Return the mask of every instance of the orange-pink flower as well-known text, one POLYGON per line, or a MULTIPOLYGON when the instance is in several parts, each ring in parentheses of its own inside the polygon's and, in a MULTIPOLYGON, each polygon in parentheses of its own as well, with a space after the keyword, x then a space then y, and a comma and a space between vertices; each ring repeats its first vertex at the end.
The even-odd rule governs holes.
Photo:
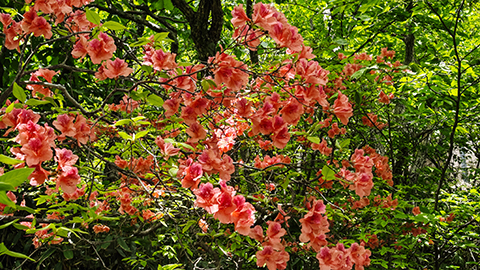
POLYGON ((91 58, 92 62, 95 64, 100 64, 102 60, 107 60, 111 58, 116 50, 116 46, 113 38, 109 36, 105 33, 101 32, 98 36, 98 39, 92 39, 88 44, 87 50, 88 54, 91 58))
POLYGON ((118 78, 120 76, 127 76, 133 72, 133 69, 128 67, 128 64, 123 60, 119 58, 117 58, 113 61, 109 60, 107 60, 106 67, 104 71, 105 76, 112 79, 118 78))
POLYGON ((226 181, 220 181, 221 191, 222 192, 217 195, 218 210, 214 215, 214 217, 218 219, 221 223, 227 224, 233 222, 231 215, 232 212, 236 210, 236 206, 233 202, 233 196, 235 195, 235 191, 233 187, 229 186, 226 185, 226 181))
POLYGON ((197 198, 195 202, 196 206, 204 208, 208 213, 213 214, 217 212, 218 210, 218 204, 216 199, 220 191, 218 188, 213 188, 213 186, 210 182, 205 184, 201 184, 199 188, 195 190, 194 191, 194 195, 195 194, 197 198))
POLYGON ((202 177, 203 173, 202 166, 199 164, 189 159, 187 165, 190 163, 190 165, 186 167, 183 173, 184 177, 181 181, 183 189, 184 188, 189 188, 193 190, 197 189, 202 177))
POLYGON ((282 269, 286 269, 286 265, 288 261, 290 258, 288 253, 284 250, 276 250, 271 246, 265 246, 263 250, 257 252, 256 255, 257 261, 257 265, 258 267, 262 267, 266 264, 267 268, 270 270, 282 269))
POLYGON ((347 96, 341 93, 341 91, 338 91, 338 98, 335 100, 334 105, 334 113, 341 121, 344 125, 347 125, 350 117, 354 115, 353 114, 352 106, 349 102, 347 96))
POLYGON ((4 30, 5 38, 5 47, 10 50, 16 49, 19 53, 20 51, 19 45, 20 41, 19 35, 23 34, 22 33, 22 29, 20 23, 14 22, 12 24, 8 29, 4 30))
POLYGON ((186 131, 187 133, 190 137, 188 140, 188 142, 195 143, 205 138, 206 136, 206 132, 203 126, 197 122, 193 122, 186 131))
POLYGON ((234 91, 238 91, 245 85, 248 83, 248 74, 244 71, 248 68, 244 63, 240 61, 236 61, 232 56, 222 53, 217 52, 216 57, 210 57, 208 62, 212 63, 216 66, 213 71, 214 75, 214 80, 217 85, 221 85, 223 82, 229 88, 234 91))
POLYGON ((56 154, 54 159, 58 164, 59 168, 63 170, 64 168, 73 166, 77 161, 78 160, 78 156, 73 154, 73 152, 64 148, 62 149, 56 148, 55 150, 56 154))
POLYGON ((417 206, 413 208, 412 213, 416 216, 420 214, 421 212, 419 207, 417 206))
POLYGON ((30 174, 28 178, 30 182, 30 185, 35 186, 43 184, 48 178, 48 177, 50 174, 49 172, 42 168, 43 167, 39 164, 38 164, 34 166, 35 170, 30 174))
POLYGON ((292 125, 296 125, 300 119, 301 115, 304 113, 304 109, 302 104, 301 104, 294 98, 290 98, 288 102, 282 109, 280 112, 284 121, 292 125))
POLYGON ((168 53, 170 52, 165 52, 161 49, 154 51, 150 58, 145 58, 144 56, 145 63, 143 64, 147 64, 151 63, 154 69, 159 71, 164 70, 170 69, 174 69, 178 66, 176 62, 175 61, 176 54, 168 53))
POLYGON ((76 135, 76 130, 73 123, 75 118, 67 114, 61 114, 63 115, 58 115, 56 120, 54 121, 53 122, 53 126, 58 129, 61 133, 58 137, 58 140, 63 141, 66 137, 67 136, 72 137, 76 135))
POLYGON ((240 234, 245 236, 249 235, 251 226, 252 226, 255 220, 254 216, 255 208, 250 203, 246 202, 244 197, 241 195, 236 195, 233 200, 234 203, 237 207, 234 212, 230 215, 232 216, 232 220, 235 226, 235 230, 240 234))
POLYGON ((74 58, 82 58, 86 56, 88 52, 87 47, 88 49, 88 41, 82 34, 75 44, 71 53, 74 58))
POLYGON ((76 185, 80 183, 80 176, 78 173, 78 169, 75 167, 67 166, 62 169, 62 173, 58 176, 56 180, 57 186, 61 187, 64 192, 68 194, 72 194, 76 192, 76 185))
POLYGON ((250 21, 243 8, 243 4, 240 4, 233 9, 231 13, 233 18, 232 17, 231 21, 234 27, 239 27, 243 25, 248 21, 250 21))

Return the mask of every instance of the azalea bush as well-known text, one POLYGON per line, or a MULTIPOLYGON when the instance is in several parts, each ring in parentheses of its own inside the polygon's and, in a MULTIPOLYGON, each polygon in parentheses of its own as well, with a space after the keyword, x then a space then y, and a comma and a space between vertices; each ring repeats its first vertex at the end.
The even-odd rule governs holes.
MULTIPOLYGON (((232 42, 221 48, 204 63, 168 52, 167 47, 172 41, 165 32, 137 37, 131 22, 111 14, 103 13, 80 1, 34 1, 17 9, 22 12, 0 14, 3 31, 3 54, 9 56, 8 68, 16 71, 5 73, 2 79, 8 84, 0 94, 2 109, 0 127, 3 131, 0 186, 1 230, 8 232, 2 239, 1 262, 4 267, 29 269, 33 267, 63 268, 158 269, 222 267, 283 269, 290 268, 344 269, 428 267, 428 261, 408 261, 409 256, 431 256, 432 239, 440 229, 448 243, 460 231, 454 229, 455 211, 432 212, 409 201, 405 190, 397 187, 390 167, 392 119, 398 115, 396 103, 401 104, 395 84, 411 71, 395 59, 395 51, 384 48, 375 55, 359 53, 349 57, 339 52, 328 68, 322 67, 295 27, 272 5, 256 3, 249 17, 241 4, 232 10, 232 42), (259 62, 249 61, 247 55, 252 52, 258 53, 259 62)), ((463 226, 462 230, 474 224, 473 220, 463 226)))

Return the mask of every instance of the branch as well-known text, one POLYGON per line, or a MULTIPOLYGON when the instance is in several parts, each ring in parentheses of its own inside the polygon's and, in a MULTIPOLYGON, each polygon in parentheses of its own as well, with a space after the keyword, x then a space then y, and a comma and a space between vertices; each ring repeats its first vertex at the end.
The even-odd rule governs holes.
POLYGON ((83 114, 88 115, 92 114, 92 113, 87 111, 71 96, 63 85, 56 84, 45 82, 25 81, 27 82, 22 82, 19 84, 33 84, 42 85, 47 87, 61 90, 64 95, 74 106, 80 110, 83 114))

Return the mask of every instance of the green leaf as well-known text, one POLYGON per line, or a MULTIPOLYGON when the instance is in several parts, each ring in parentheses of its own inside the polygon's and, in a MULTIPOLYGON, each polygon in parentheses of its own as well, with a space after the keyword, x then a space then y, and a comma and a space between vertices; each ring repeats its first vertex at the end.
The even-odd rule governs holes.
POLYGON ((24 89, 21 87, 15 82, 14 81, 13 88, 13 94, 17 99, 23 103, 25 103, 26 97, 26 95, 24 89))
POLYGON ((330 168, 328 165, 324 165, 322 169, 322 174, 324 178, 324 180, 331 180, 335 179, 335 172, 331 169, 330 168))
POLYGON ((145 131, 141 131, 135 134, 134 136, 135 140, 143 137, 149 133, 149 131, 147 130, 143 130, 145 131))
POLYGON ((119 132, 117 133, 121 136, 120 137, 126 140, 133 140, 132 136, 131 136, 124 132, 119 132))
POLYGON ((11 103, 7 108, 5 112, 8 113, 9 113, 14 109, 15 103, 11 103))
POLYGON ((339 144, 341 149, 348 147, 348 146, 350 143, 350 139, 346 139, 344 140, 339 144))
POLYGON ((193 151, 195 150, 191 145, 184 143, 175 143, 178 145, 184 148, 185 150, 185 148, 193 151))
POLYGON ((49 97, 48 97, 43 98, 47 101, 49 101, 53 106, 58 107, 59 107, 58 105, 53 98, 49 97))
POLYGON ((135 42, 131 43, 130 46, 133 47, 142 46, 148 44, 150 42, 152 42, 147 38, 140 38, 135 42))
POLYGON ((8 250, 4 243, 0 243, 0 255, 7 255, 13 257, 25 259, 28 259, 34 262, 35 262, 35 260, 23 254, 15 252, 8 250))
POLYGON ((102 26, 110 30, 122 30, 127 28, 123 25, 117 22, 113 21, 106 21, 102 26))
POLYGON ((44 100, 31 99, 27 100, 25 104, 29 105, 30 106, 35 106, 47 104, 51 103, 50 101, 44 100))
POLYGON ((0 226, 0 229, 3 229, 13 224, 19 220, 20 219, 16 219, 12 221, 7 223, 0 226))
POLYGON ((371 17, 367 15, 362 15, 358 16, 358 18, 364 21, 368 21, 371 20, 371 17))
POLYGON ((13 165, 17 164, 24 163, 24 161, 13 158, 0 154, 0 162, 6 164, 13 165))
POLYGON ((119 126, 128 124, 132 122, 132 120, 130 119, 120 119, 122 120, 117 120, 119 121, 115 122, 114 126, 119 126))
POLYGON ((201 82, 202 88, 205 92, 206 91, 211 87, 211 84, 206 80, 204 80, 201 82))
POLYGON ((168 170, 170 176, 174 178, 177 176, 178 168, 172 167, 174 168, 170 168, 169 171, 168 170))
POLYGON ((17 187, 28 179, 28 176, 35 170, 32 168, 23 168, 19 169, 16 169, 8 172, 0 176, 0 182, 7 183, 15 187, 17 187))
POLYGON ((85 8, 86 13, 86 17, 88 21, 97 25, 100 25, 101 21, 100 16, 95 12, 88 8, 85 8))
POLYGON ((127 245, 123 238, 117 238, 117 242, 120 246, 120 247, 126 251, 130 252, 131 251, 127 245))
POLYGON ((174 9, 174 7, 171 1, 172 0, 163 0, 164 6, 164 8, 170 11, 174 9))
POLYGON ((348 45, 349 42, 346 40, 339 38, 338 38, 333 41, 333 42, 340 45, 348 45))
POLYGON ((162 33, 158 33, 154 35, 154 42, 156 43, 164 41, 167 37, 169 33, 167 32, 160 32, 162 33))
POLYGON ((0 191, 5 191, 14 190, 15 188, 14 186, 8 183, 0 182, 0 191))
POLYGON ((195 64, 188 62, 187 62, 180 62, 179 61, 178 66, 191 66, 195 64))
POLYGON ((185 225, 183 229, 182 228, 182 233, 184 233, 193 225, 197 223, 197 221, 195 220, 189 220, 185 225))
POLYGON ((152 94, 147 97, 147 102, 148 102, 153 105, 158 107, 162 107, 164 103, 163 99, 160 97, 154 94, 152 94))
POLYGON ((68 249, 69 250, 66 250, 63 252, 64 256, 67 260, 72 259, 74 255, 72 250, 68 249))
POLYGON ((182 264, 168 264, 170 265, 166 265, 162 266, 160 264, 157 268, 157 270, 172 270, 182 266, 182 264))
POLYGON ((145 119, 145 116, 138 116, 132 119, 134 122, 139 122, 137 121, 141 120, 145 119))
POLYGON ((364 75, 364 74, 366 70, 366 68, 363 68, 359 70, 352 75, 351 76, 350 78, 352 79, 356 79, 364 75))
POLYGON ((5 190, 0 190, 0 203, 4 204, 10 207, 15 207, 15 203, 14 202, 10 200, 6 194, 5 190))
POLYGON ((307 141, 308 140, 316 144, 319 144, 320 142, 320 138, 318 137, 307 137, 307 141))
MULTIPOLYGON (((26 230, 30 228, 24 225, 18 224, 14 223, 16 224, 13 224, 14 227, 19 230, 26 230)), ((17 209, 18 211, 18 206, 17 209)))
POLYGON ((285 179, 285 180, 281 185, 282 188, 286 190, 287 189, 290 182, 290 180, 287 176, 285 179))

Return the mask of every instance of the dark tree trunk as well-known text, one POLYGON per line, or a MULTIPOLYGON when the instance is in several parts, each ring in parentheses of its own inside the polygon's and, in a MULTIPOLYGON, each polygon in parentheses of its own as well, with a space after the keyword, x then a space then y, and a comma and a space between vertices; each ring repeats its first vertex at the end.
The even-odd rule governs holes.
POLYGON ((173 0, 171 3, 183 13, 190 26, 192 35, 191 36, 198 54, 198 58, 202 61, 207 61, 209 57, 215 55, 218 42, 220 38, 223 26, 224 15, 221 3, 221 0, 201 0, 196 11, 184 0, 173 0))

